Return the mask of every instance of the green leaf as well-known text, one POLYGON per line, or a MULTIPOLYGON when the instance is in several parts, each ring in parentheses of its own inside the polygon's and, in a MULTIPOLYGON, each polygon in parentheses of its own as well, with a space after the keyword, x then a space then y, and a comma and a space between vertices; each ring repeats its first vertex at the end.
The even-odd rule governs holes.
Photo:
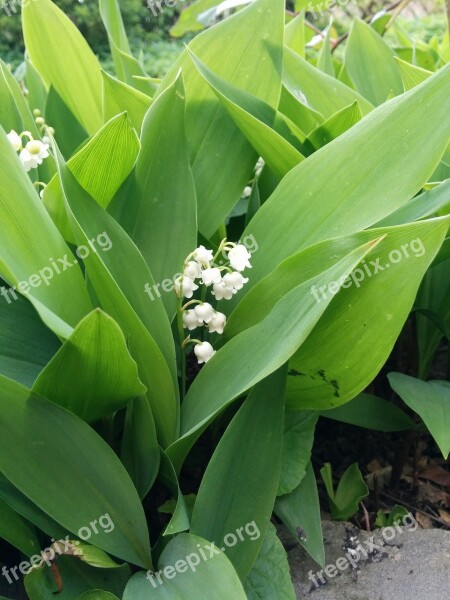
POLYGON ((82 543, 78 543, 75 541, 76 546, 74 555, 78 557, 88 565, 98 568, 104 568, 113 569, 121 567, 123 565, 118 564, 109 557, 105 552, 94 546, 82 543))
POLYGON ((116 455, 90 427, 73 414, 18 384, 0 376, 0 425, 3 433, 0 442, 0 469, 11 482, 33 502, 69 531, 85 538, 87 529, 92 528, 90 542, 105 551, 139 566, 151 567, 151 554, 145 517, 139 498, 129 477, 116 455), (115 529, 101 528, 101 516, 108 516, 115 529))
POLYGON ((396 431, 400 431, 413 428, 415 425, 414 421, 402 410, 394 404, 376 396, 365 393, 361 393, 354 399, 342 406, 322 412, 321 416, 346 423, 373 430, 387 432, 396 431))
MULTIPOLYGON (((133 168, 139 149, 139 142, 135 132, 126 114, 122 113, 110 121, 78 152, 66 163, 70 170, 80 184, 101 207, 106 208, 113 197, 133 168)), ((43 197, 44 204, 57 227, 66 239, 73 242, 73 236, 66 213, 59 177, 55 176, 44 190, 43 197)))
POLYGON ((285 28, 285 45, 292 50, 304 58, 305 56, 305 11, 300 11, 298 15, 287 24, 285 28))
POLYGON ((292 95, 308 107, 322 114, 325 118, 329 118, 338 111, 357 101, 364 116, 373 109, 373 105, 360 94, 340 81, 317 69, 286 47, 284 55, 284 66, 283 83, 292 95))
POLYGON ((182 437, 167 451, 175 465, 179 466, 189 448, 201 432, 222 409, 247 390, 282 366, 308 336, 326 307, 315 302, 307 291, 311 284, 346 276, 368 251, 372 243, 356 250, 312 279, 294 288, 280 299, 266 318, 256 325, 239 334, 223 346, 201 371, 191 386, 182 406, 182 437), (242 369, 242 356, 251 357, 246 363, 246 368, 242 369))
POLYGON ((152 102, 151 97, 116 79, 102 70, 103 92, 103 105, 104 119, 108 120, 121 113, 126 111, 128 116, 137 132, 140 132, 144 117, 152 102))
POLYGON ((347 520, 351 517, 358 511, 359 503, 362 499, 368 495, 369 491, 360 471, 357 463, 350 465, 341 477, 335 493, 333 486, 331 465, 327 462, 320 472, 327 491, 331 515, 336 520, 347 520))
POLYGON ((333 57, 331 51, 331 23, 326 29, 325 36, 323 40, 322 46, 319 53, 317 64, 317 68, 331 77, 335 77, 335 73, 333 61, 333 57))
MULTIPOLYGON (((30 131, 35 138, 40 137, 38 131, 35 121, 21 87, 16 79, 4 62, 0 60, 0 69, 3 74, 4 82, 2 86, 9 96, 9 101, 14 100, 16 108, 19 114, 22 126, 22 129, 17 129, 17 133, 21 133, 23 129, 30 131)), ((2 103, 5 99, 2 93, 2 103)))
POLYGON ((325 566, 325 553, 323 540, 320 507, 315 475, 311 463, 309 463, 306 469, 306 473, 299 486, 292 492, 277 499, 275 507, 275 512, 296 539, 305 549, 315 561, 323 567, 325 566))
POLYGON ((236 572, 224 553, 202 538, 189 534, 180 534, 167 544, 160 558, 158 566, 159 570, 157 574, 147 573, 139 573, 133 576, 126 587, 122 600, 147 600, 150 592, 152 598, 164 600, 191 600, 195 598, 207 598, 211 600, 247 600, 246 596, 236 572))
MULTIPOLYGON (((61 555, 58 559, 58 569, 61 575, 64 586, 62 592, 57 594, 58 600, 77 600, 82 593, 83 600, 113 600, 121 597, 127 581, 131 576, 130 570, 127 566, 111 569, 101 569, 89 566, 78 558, 61 555), (106 591, 98 592, 103 595, 93 596, 99 589, 111 592, 105 597, 106 591), (84 594, 92 594, 85 598, 84 594)), ((35 569, 26 576, 24 582, 27 593, 30 600, 54 600, 57 592, 57 585, 50 569, 46 567, 45 569, 35 569)))
POLYGON ((0 303, 0 373, 25 385, 31 387, 41 371, 60 347, 60 343, 58 339, 42 322, 32 305, 18 294, 16 301, 7 288, 0 287, 1 293, 5 293, 0 303))
POLYGON ((438 164, 450 137, 450 122, 447 118, 446 99, 450 93, 450 64, 422 85, 378 108, 338 138, 305 160, 287 175, 251 221, 242 236, 252 235, 260 247, 252 258, 252 275, 244 293, 262 277, 293 253, 317 241, 347 234, 369 227, 404 204, 420 190, 438 164), (400 142, 396 145, 389 143, 394 130, 400 142), (330 177, 330 172, 339 173, 339 178, 330 177), (314 198, 314 210, 311 210, 311 198, 314 198), (422 144, 425 136, 430 144, 422 144), (401 178, 399 172, 405 173, 401 178))
POLYGON ((108 34, 109 45, 117 74, 120 80, 146 93, 151 93, 154 89, 150 83, 142 78, 147 77, 147 74, 140 64, 137 59, 132 56, 123 21, 118 0, 99 0, 99 8, 101 17, 108 34), (135 76, 142 77, 139 79, 135 76))
POLYGON ((178 20, 170 30, 170 35, 173 37, 182 37, 187 33, 201 31, 205 27, 198 20, 198 16, 210 8, 215 6, 219 3, 218 0, 197 0, 183 9, 178 20))
POLYGON ((72 113, 58 94, 54 87, 51 86, 48 92, 45 109, 45 117, 49 125, 55 129, 54 136, 64 156, 68 158, 75 152, 88 137, 88 134, 72 113))
POLYGON ((283 444, 284 395, 287 368, 283 367, 255 386, 239 411, 231 422, 218 445, 208 466, 199 489, 192 517, 191 532, 206 539, 223 541, 227 547, 229 534, 239 533, 239 542, 225 550, 242 581, 248 575, 260 550, 273 509, 281 471, 283 444))
POLYGON ((49 516, 32 502, 21 492, 0 472, 0 495, 16 513, 35 525, 40 530, 45 533, 50 537, 56 539, 64 539, 67 534, 65 529, 58 524, 49 516))
POLYGON ((20 134, 23 130, 23 126, 22 119, 7 81, 5 74, 7 68, 1 61, 0 66, 0 124, 7 132, 13 130, 20 134))
POLYGON ((345 61, 345 66, 357 89, 361 93, 371 102, 375 105, 384 103, 392 90, 396 96, 404 91, 399 69, 397 64, 394 60, 394 52, 374 29, 359 19, 354 19, 346 48, 345 61))
POLYGON ((108 592, 100 590, 92 590, 85 593, 78 597, 77 600, 119 600, 116 596, 108 592))
MULTIPOLYGON (((439 218, 392 228, 371 230, 355 235, 355 244, 374 236, 388 234, 375 251, 347 280, 306 342, 291 359, 287 391, 287 403, 290 408, 300 410, 313 410, 333 408, 351 400, 367 386, 379 372, 392 350, 413 305, 421 280, 437 253, 447 232, 450 218, 439 218)), ((335 288, 332 283, 330 288, 311 288, 310 292, 320 304, 335 288)))
POLYGON ((357 100, 353 104, 340 110, 311 132, 305 142, 305 146, 309 146, 312 151, 317 150, 329 143, 350 129, 354 125, 361 120, 362 116, 357 100))
POLYGON ((121 447, 121 459, 127 470, 141 498, 145 498, 153 484, 158 473, 160 464, 160 452, 153 415, 148 400, 144 395, 136 398, 128 404, 126 414, 121 447))
MULTIPOLYGON (((190 143, 190 157, 197 189, 199 228, 204 236, 211 237, 235 205, 252 173, 257 157, 250 150, 250 146, 206 82, 202 78, 185 51, 161 83, 158 94, 171 85, 180 68, 182 68, 187 100, 186 109, 187 137, 190 143)), ((189 45, 190 50, 221 78, 236 87, 250 93, 274 107, 278 106, 281 87, 282 55, 282 44, 284 33, 284 0, 256 0, 252 4, 195 37, 189 45)))
POLYGON ((404 89, 405 91, 409 91, 427 79, 433 74, 432 72, 417 66, 409 63, 397 57, 394 57, 400 69, 400 74, 402 78, 404 89))
POLYGON ((390 373, 388 376, 389 382, 393 390, 401 397, 404 402, 422 418, 439 447, 445 459, 447 459, 450 452, 450 384, 445 381, 433 381, 425 382, 415 378, 399 373, 390 373))
POLYGON ((269 522, 262 546, 252 569, 244 582, 244 586, 248 600, 271 600, 274 598, 283 598, 283 600, 295 600, 296 596, 291 579, 290 571, 285 549, 277 535, 276 528, 269 522))
POLYGON ((450 212, 450 179, 447 179, 435 187, 420 194, 394 212, 377 223, 377 227, 393 226, 411 222, 428 217, 436 214, 445 207, 447 213, 450 212))
POLYGON ((103 309, 116 320, 124 332, 131 354, 138 364, 139 377, 147 389, 147 396, 151 405, 160 442, 164 447, 176 439, 178 424, 178 403, 176 383, 176 368, 174 343, 169 321, 160 298, 150 300, 145 292, 146 287, 154 285, 154 280, 142 256, 132 241, 114 219, 83 190, 62 160, 58 155, 58 167, 68 215, 77 243, 86 244, 101 231, 106 232, 111 245, 107 252, 89 254, 84 262, 90 280, 103 309))
POLYGON ((283 444, 283 457, 281 475, 277 495, 280 496, 292 492, 299 485, 306 473, 306 468, 310 461, 312 448, 314 440, 315 427, 318 419, 318 414, 310 411, 286 411, 285 418, 283 444))
POLYGON ((115 321, 100 309, 96 309, 79 323, 70 337, 40 374, 33 387, 33 391, 47 398, 53 402, 69 410, 87 422, 94 422, 124 407, 130 399, 146 392, 146 387, 139 381, 137 366, 128 351, 125 338, 120 328, 115 321), (77 379, 77 385, 73 386, 73 375, 77 372, 81 373, 77 379))
POLYGON ((158 287, 151 290, 152 297, 160 297, 171 320, 176 311, 177 300, 173 283, 176 274, 181 274, 185 259, 196 247, 197 237, 196 193, 188 152, 188 144, 185 135, 185 97, 182 77, 179 73, 175 82, 162 93, 153 103, 144 120, 141 140, 142 148, 136 164, 134 183, 123 204, 122 210, 126 213, 122 220, 130 224, 128 228, 131 236, 147 262, 158 287), (173 168, 177 173, 174 178, 173 168))
POLYGON ((31 182, 5 134, 0 129, 0 179, 2 183, 0 194, 0 272, 9 284, 23 290, 48 326, 59 335, 66 337, 72 329, 92 308, 86 289, 81 271, 77 265, 75 258, 52 222, 31 182))
POLYGON ((102 85, 100 64, 83 37, 69 18, 50 0, 35 0, 24 4, 22 13, 23 23, 23 30, 26 48, 32 63, 48 86, 52 85, 72 112, 89 134, 95 133, 103 124, 101 100, 102 85))
POLYGON ((27 556, 31 556, 40 552, 40 546, 33 526, 11 508, 7 502, 0 498, 0 537, 8 541, 13 546, 18 549, 27 556))
POLYGON ((232 86, 216 75, 201 62, 191 51, 190 56, 199 71, 211 87, 236 124, 257 152, 262 157, 277 176, 281 178, 290 170, 305 158, 294 146, 300 145, 299 136, 303 142, 304 135, 297 136, 292 130, 297 127, 292 123, 289 127, 287 119, 268 104, 232 86))

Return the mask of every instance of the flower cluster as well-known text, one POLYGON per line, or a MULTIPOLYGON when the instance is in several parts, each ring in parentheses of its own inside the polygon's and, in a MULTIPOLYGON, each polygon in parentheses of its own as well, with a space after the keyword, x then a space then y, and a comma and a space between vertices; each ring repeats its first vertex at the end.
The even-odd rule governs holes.
MULTIPOLYGON (((241 273, 247 268, 251 268, 250 259, 251 255, 245 246, 223 240, 215 256, 212 250, 208 250, 202 245, 195 249, 186 259, 182 275, 175 280, 175 291, 180 299, 184 297, 190 299, 201 285, 211 288, 211 292, 216 300, 230 300, 249 280, 241 273), (220 254, 226 257, 228 264, 218 266, 214 263, 220 254)), ((199 300, 192 300, 181 307, 183 327, 191 331, 199 327, 207 326, 209 333, 215 333, 222 334, 226 323, 226 317, 223 313, 216 311, 210 303, 199 300)), ((188 338, 185 342, 196 344, 194 351, 197 357, 199 364, 208 362, 215 352, 210 342, 202 342, 188 338)))
POLYGON ((43 163, 43 160, 49 156, 49 152, 48 151, 49 145, 39 140, 35 140, 30 132, 25 131, 20 134, 12 130, 6 135, 15 151, 19 153, 19 158, 27 172, 37 167, 43 163), (22 138, 25 137, 29 139, 24 146, 22 138))

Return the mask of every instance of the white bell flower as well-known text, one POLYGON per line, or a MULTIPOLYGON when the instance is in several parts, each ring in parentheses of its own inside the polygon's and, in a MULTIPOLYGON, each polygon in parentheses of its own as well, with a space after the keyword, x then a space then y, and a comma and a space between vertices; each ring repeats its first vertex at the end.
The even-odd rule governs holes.
POLYGON ((197 357, 199 365, 200 364, 208 362, 215 353, 215 351, 209 342, 201 342, 194 347, 194 351, 197 357))
POLYGON ((214 333, 223 334, 224 328, 226 324, 226 318, 225 314, 219 312, 215 312, 211 320, 208 324, 209 332, 214 333))
POLYGON ((248 283, 249 279, 244 277, 241 273, 235 271, 230 273, 226 273, 223 278, 223 283, 224 281, 225 286, 232 288, 234 290, 240 290, 243 288, 244 284, 248 283))
POLYGON ((231 267, 237 271, 241 272, 246 268, 251 268, 251 265, 248 259, 252 257, 244 245, 236 245, 229 250, 228 254, 228 258, 230 262, 231 267))
POLYGON ((213 259, 213 250, 208 250, 201 244, 193 253, 194 259, 201 265, 208 268, 210 263, 213 259))
POLYGON ((213 285, 212 293, 218 301, 223 299, 228 300, 232 298, 235 292, 234 288, 226 285, 223 280, 219 283, 213 285))
POLYGON ((184 328, 186 328, 191 331, 195 329, 203 324, 201 321, 199 321, 196 315, 194 310, 190 310, 183 312, 183 322, 184 328))
POLYGON ((214 315, 214 309, 209 303, 205 302, 195 306, 194 311, 197 318, 201 323, 209 323, 212 319, 214 315))
POLYGON ((25 148, 30 154, 39 163, 37 164, 42 164, 43 160, 49 156, 48 148, 48 144, 44 144, 41 140, 31 140, 26 144, 25 148))
POLYGON ((189 261, 186 265, 184 269, 184 274, 185 276, 190 278, 190 279, 194 280, 201 277, 202 273, 202 271, 200 265, 195 261, 189 261))
POLYGON ((30 171, 32 169, 36 168, 40 164, 37 158, 34 156, 25 148, 20 153, 19 158, 21 161, 26 172, 30 171))
POLYGON ((22 140, 20 136, 13 130, 11 130, 7 135, 7 137, 10 142, 12 146, 16 152, 22 149, 22 140))
POLYGON ((198 285, 195 284, 193 280, 188 277, 182 275, 174 280, 174 285, 175 291, 178 297, 182 296, 188 298, 192 298, 194 291, 198 289, 198 285))
POLYGON ((222 278, 221 273, 219 268, 208 268, 203 270, 202 275, 202 280, 204 284, 208 286, 213 284, 217 284, 221 282, 222 278))

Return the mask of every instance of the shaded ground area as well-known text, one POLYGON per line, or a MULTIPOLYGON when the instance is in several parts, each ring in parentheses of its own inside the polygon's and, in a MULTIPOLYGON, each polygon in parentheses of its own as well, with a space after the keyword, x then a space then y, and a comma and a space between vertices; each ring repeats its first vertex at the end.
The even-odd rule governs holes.
POLYGON ((283 538, 288 547, 288 555, 297 598, 309 598, 317 600, 450 600, 450 532, 443 530, 416 530, 403 528, 399 531, 394 529, 394 535, 391 540, 392 531, 382 530, 367 532, 359 530, 349 523, 338 523, 326 521, 323 524, 327 567, 330 577, 324 572, 319 575, 321 569, 309 557, 303 549, 290 542, 289 538, 283 534, 283 538), (353 558, 354 566, 347 558, 347 567, 343 570, 343 559, 348 555, 353 558))

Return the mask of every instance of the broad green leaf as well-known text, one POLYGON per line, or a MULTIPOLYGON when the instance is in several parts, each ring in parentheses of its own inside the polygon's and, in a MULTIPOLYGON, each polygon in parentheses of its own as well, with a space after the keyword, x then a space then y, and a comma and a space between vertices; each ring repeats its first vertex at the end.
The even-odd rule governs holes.
POLYGON ((197 0, 183 9, 178 20, 170 30, 170 35, 173 37, 182 37, 187 33, 201 31, 204 27, 197 18, 204 12, 210 8, 216 6, 220 2, 217 0, 197 0))
POLYGON ((179 418, 176 379, 175 349, 169 321, 160 298, 150 299, 145 292, 147 285, 151 288, 155 284, 152 276, 140 252, 118 223, 83 190, 60 157, 58 155, 58 168, 68 215, 77 243, 86 244, 100 231, 106 232, 111 243, 107 252, 89 254, 84 261, 89 278, 103 309, 115 319, 124 332, 131 354, 138 364, 140 379, 147 388, 147 396, 151 405, 160 442, 164 446, 169 444, 176 438, 179 418))
POLYGON ((402 410, 398 406, 379 397, 365 393, 361 393, 354 399, 342 406, 322 412, 320 416, 373 430, 386 432, 410 429, 415 427, 414 421, 402 410))
POLYGON ((103 125, 101 99, 102 85, 100 64, 80 32, 66 15, 50 0, 34 0, 24 4, 22 14, 25 43, 31 62, 41 75, 48 86, 52 85, 72 112, 90 135, 94 133, 103 125))
POLYGON ((450 384, 446 381, 432 381, 426 382, 401 373, 390 373, 388 376, 389 382, 393 390, 401 397, 404 402, 422 418, 439 447, 445 459, 447 459, 450 452, 450 384))
POLYGON ((33 391, 47 398, 53 402, 69 410, 87 422, 94 422, 122 408, 134 397, 146 392, 146 389, 139 380, 137 366, 128 351, 125 338, 120 328, 115 321, 100 309, 96 309, 79 323, 70 337, 40 374, 33 387, 33 391), (78 371, 77 385, 73 386, 73 376, 78 371))
POLYGON ((130 570, 127 566, 111 569, 103 569, 89 566, 77 557, 60 556, 57 563, 63 583, 63 590, 58 594, 57 585, 50 568, 35 569, 25 577, 24 584, 30 600, 52 600, 56 597, 60 600, 76 600, 82 595, 83 600, 113 600, 121 597, 126 584, 131 575, 130 570), (107 592, 102 590, 98 596, 93 596, 100 589, 109 591, 108 595, 104 596, 107 592), (83 594, 92 594, 87 596, 83 594))
POLYGON ((159 561, 157 573, 139 573, 133 576, 126 587, 122 600, 147 600, 150 593, 152 599, 169 600, 191 600, 195 598, 208 598, 208 600, 248 600, 238 576, 231 563, 220 549, 200 537, 190 534, 180 534, 171 541, 164 550, 159 561))
POLYGON ((320 240, 348 234, 370 226, 402 206, 420 190, 438 164, 450 137, 450 121, 447 117, 447 99, 450 92, 450 64, 414 90, 382 105, 345 133, 293 169, 283 180, 269 200, 265 202, 247 227, 242 237, 252 234, 260 247, 251 259, 253 267, 249 284, 245 288, 243 293, 283 260, 300 249, 320 240), (400 141, 395 145, 389 143, 394 130, 400 141), (331 177, 331 173, 339 173, 339 178, 331 177), (422 144, 425 136, 429 143, 422 144), (315 207, 311 211, 312 200, 315 207))
POLYGON ((309 150, 308 154, 319 149, 332 141, 344 133, 361 120, 362 116, 358 103, 355 101, 353 104, 337 112, 309 134, 303 146, 309 150))
POLYGON ((6 501, 0 498, 0 537, 7 541, 13 546, 18 549, 27 556, 31 556, 40 552, 40 546, 33 526, 22 517, 14 511, 6 501))
POLYGON ((419 312, 416 313, 417 335, 419 355, 419 361, 418 376, 421 378, 426 378, 437 350, 442 339, 444 330, 450 328, 450 304, 448 300, 450 293, 450 284, 448 276, 450 261, 448 257, 428 270, 417 296, 416 305, 418 309, 432 311, 439 319, 443 323, 444 327, 439 328, 436 323, 419 312))
POLYGON ((433 73, 417 66, 395 57, 395 59, 400 69, 400 74, 402 78, 404 89, 405 91, 409 91, 430 77, 433 73))
POLYGON ((48 125, 54 128, 55 132, 54 136, 64 156, 70 158, 72 155, 88 137, 87 132, 78 121, 66 105, 53 86, 51 86, 48 92, 45 109, 45 114, 48 125))
MULTIPOLYGON (((187 137, 190 143, 190 157, 197 189, 199 229, 207 237, 213 235, 237 202, 252 173, 257 157, 250 149, 249 144, 193 64, 185 50, 158 88, 158 95, 172 83, 178 70, 182 68, 186 93, 187 137)), ((284 0, 256 0, 252 4, 194 38, 188 46, 213 72, 235 87, 252 94, 275 108, 278 106, 281 88, 282 50, 284 31, 284 0)))
POLYGON ((322 46, 319 53, 317 64, 317 68, 331 77, 335 77, 335 73, 332 54, 331 51, 331 23, 326 29, 325 36, 323 40, 322 46))
POLYGON ((25 72, 24 79, 28 93, 26 98, 28 105, 32 111, 36 109, 40 110, 42 114, 45 114, 45 110, 47 99, 47 91, 40 75, 36 69, 33 66, 27 57, 25 59, 25 72))
POLYGON ((162 93, 153 103, 144 120, 141 140, 142 148, 135 167, 134 183, 121 208, 126 214, 122 221, 129 223, 129 232, 148 264, 158 287, 150 290, 151 297, 161 298, 170 318, 175 314, 177 301, 173 283, 176 274, 181 274, 186 257, 196 248, 197 236, 196 191, 188 154, 188 144, 185 134, 185 97, 182 77, 180 73, 175 82, 162 93))
MULTIPOLYGON (((4 62, 0 60, 0 69, 3 74, 4 83, 2 88, 5 84, 10 95, 15 101, 16 109, 19 113, 22 125, 22 129, 16 131, 20 134, 23 129, 30 131, 35 138, 39 137, 38 130, 35 121, 21 87, 16 79, 4 62)), ((2 103, 5 99, 2 93, 2 103)))
POLYGON ((404 91, 398 65, 394 60, 394 52, 374 29, 359 19, 354 19, 346 48, 345 61, 346 70, 355 84, 358 91, 376 106, 385 102, 392 90, 396 96, 404 91))
POLYGON ((282 366, 308 336, 324 311, 326 302, 322 305, 314 301, 308 291, 311 285, 347 276, 374 244, 370 243, 363 247, 359 248, 309 281, 294 288, 280 299, 266 318, 256 325, 239 334, 224 345, 200 372, 189 390, 182 407, 182 437, 167 451, 178 468, 187 451, 201 432, 222 409, 257 383, 282 366), (250 357, 242 370, 242 356, 250 357))
MULTIPOLYGON (((126 114, 122 113, 104 125, 88 143, 68 161, 67 165, 79 183, 103 208, 107 207, 110 201, 131 171, 134 165, 139 149, 139 142, 135 132, 126 114)), ((73 237, 67 217, 59 178, 57 174, 44 190, 43 197, 44 203, 55 224, 64 236, 66 240, 73 241, 73 237)))
POLYGON ((280 99, 279 110, 293 122, 301 131, 305 132, 305 136, 325 122, 324 116, 299 100, 304 97, 300 94, 293 94, 283 85, 280 99))
POLYGON ((52 222, 4 132, 0 130, 0 153, 2 157, 0 165, 0 179, 2 183, 0 194, 0 272, 10 285, 15 287, 33 303, 46 324, 58 334, 66 336, 69 328, 75 326, 92 308, 77 261, 52 222), (50 313, 56 315, 58 319, 51 318, 50 313))
POLYGON ((292 95, 308 107, 322 114, 325 118, 329 118, 339 110, 358 101, 362 114, 366 115, 373 109, 373 105, 359 93, 338 80, 320 71, 289 49, 285 47, 283 83, 292 95))
POLYGON ((86 531, 80 528, 92 528, 90 543, 122 559, 143 567, 151 567, 151 558, 147 527, 141 503, 132 482, 116 455, 93 430, 76 416, 15 382, 0 376, 0 425, 3 433, 0 442, 0 469, 13 484, 40 508, 49 514, 67 530, 80 536, 86 536, 86 531), (111 520, 115 529, 101 528, 101 517, 107 515, 111 520))
POLYGON ((0 301, 0 373, 25 385, 31 387, 38 375, 61 346, 58 339, 43 323, 32 305, 19 295, 14 298, 8 288, 1 286, 0 292, 3 296, 0 301))
POLYGON ((304 138, 304 134, 296 135, 294 122, 289 126, 287 119, 268 104, 251 95, 241 91, 224 81, 209 69, 194 55, 190 53, 191 58, 199 71, 211 87, 236 124, 257 152, 266 162, 276 175, 281 178, 290 170, 305 158, 296 148, 304 138))
POLYGON ((287 24, 285 30, 285 45, 292 50, 304 58, 305 56, 305 11, 300 11, 298 15, 287 24))
POLYGON ((118 568, 122 566, 111 559, 112 558, 102 550, 94 546, 84 543, 80 543, 76 540, 72 543, 76 546, 75 555, 89 565, 98 568, 118 568))
POLYGON ((137 132, 140 132, 144 117, 152 102, 151 97, 116 79, 102 71, 103 91, 103 112, 105 121, 110 119, 119 114, 126 111, 129 118, 137 132))
POLYGON ((271 600, 274 598, 283 598, 283 600, 295 600, 296 596, 291 579, 290 571, 286 553, 282 543, 277 535, 276 529, 272 523, 269 523, 262 546, 252 569, 244 582, 244 588, 246 592, 248 600, 271 600))
POLYGON ((76 599, 79 600, 120 600, 115 595, 105 591, 99 590, 93 590, 83 594, 76 599))
POLYGON ((132 56, 123 21, 118 0, 99 0, 99 8, 101 17, 108 34, 109 44, 117 75, 120 80, 146 93, 151 93, 154 89, 150 82, 144 79, 147 75, 137 59, 132 56))
POLYGON ((223 541, 228 546, 227 535, 239 531, 239 542, 225 550, 242 581, 248 575, 261 548, 267 527, 272 513, 281 472, 283 445, 284 396, 287 368, 283 367, 255 386, 239 411, 231 422, 216 449, 203 477, 197 496, 192 517, 191 532, 206 539, 223 541))
POLYGON ((306 473, 306 468, 311 459, 311 453, 314 440, 315 427, 318 419, 318 413, 311 411, 286 411, 285 416, 283 443, 283 457, 281 473, 277 495, 279 496, 290 493, 299 485, 306 473))
POLYGON ((146 396, 139 396, 128 404, 126 414, 121 447, 121 459, 127 470, 141 498, 145 497, 151 488, 158 473, 160 462, 160 450, 157 438, 153 415, 146 396))
MULTIPOLYGON (((388 234, 376 250, 347 280, 306 342, 291 359, 287 391, 288 407, 299 410, 310 409, 314 410, 333 408, 351 400, 367 386, 379 372, 392 350, 413 305, 420 282, 442 243, 450 222, 450 218, 440 218, 392 228, 371 230, 355 235, 360 243, 370 237, 388 234)), ((309 293, 313 295, 319 304, 332 292, 335 286, 329 282, 323 289, 311 288, 309 293)))
POLYGON ((4 128, 6 132, 13 130, 20 134, 24 129, 21 116, 15 102, 10 88, 6 79, 5 73, 7 68, 2 61, 0 64, 0 125, 4 128))
POLYGON ((320 506, 315 474, 310 462, 306 469, 306 473, 299 486, 292 492, 277 499, 275 507, 275 512, 290 532, 305 549, 315 561, 323 567, 325 566, 325 553, 322 532, 320 506))
POLYGON ((411 222, 434 215, 443 208, 450 209, 450 179, 447 179, 435 187, 418 195, 409 202, 394 212, 377 223, 377 227, 393 226, 411 222))
POLYGON ((358 512, 359 502, 370 493, 356 462, 347 468, 340 480, 336 491, 334 491, 331 465, 327 462, 320 472, 327 492, 331 515, 335 520, 347 520, 358 512))

